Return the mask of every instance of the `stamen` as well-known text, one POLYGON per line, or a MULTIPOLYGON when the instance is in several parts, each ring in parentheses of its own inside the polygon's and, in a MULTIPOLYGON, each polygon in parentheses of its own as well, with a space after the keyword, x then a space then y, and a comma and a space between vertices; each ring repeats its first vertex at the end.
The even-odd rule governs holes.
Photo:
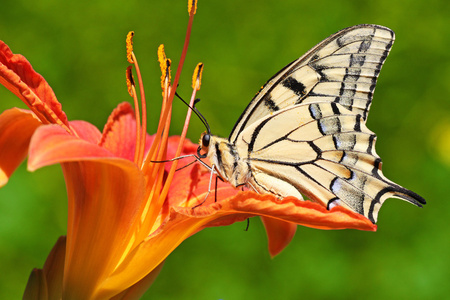
POLYGON ((143 82, 138 63, 136 56, 133 54, 132 56, 134 63, 139 84, 140 95, 141 99, 141 110, 142 114, 141 123, 141 134, 139 148, 139 153, 137 163, 139 167, 142 167, 142 163, 144 158, 146 140, 147 128, 147 118, 146 101, 144 87, 143 82))
MULTIPOLYGON (((155 144, 159 143, 167 140, 171 111, 172 102, 174 97, 186 56, 192 29, 193 20, 196 9, 197 0, 189 0, 188 4, 189 12, 189 19, 183 48, 176 72, 172 88, 169 82, 170 78, 165 72, 171 72, 165 69, 168 67, 167 60, 165 56, 163 45, 158 50, 158 57, 163 74, 161 82, 162 88, 167 87, 167 93, 163 93, 163 107, 166 106, 161 112, 160 125, 159 125, 151 148, 146 157, 142 167, 145 175, 146 169, 150 168, 151 163, 153 169, 160 168, 164 164, 152 164, 151 161, 159 161, 166 158, 160 158, 155 153, 155 144)), ((149 201, 151 201, 151 206, 148 212, 146 223, 153 224, 157 218, 167 196, 170 184, 177 166, 177 161, 174 161, 163 185, 157 185, 163 189, 154 194, 152 191, 149 196, 149 201)), ((185 127, 181 136, 177 150, 176 156, 180 155, 183 145, 189 121, 191 110, 188 110, 188 116, 185 122, 185 127)), ((161 144, 165 154, 167 145, 161 144)), ((191 99, 192 105, 195 99, 191 99)), ((195 95, 196 89, 192 95, 195 95)), ((150 180, 146 182, 154 182, 150 180)))
POLYGON ((140 124, 139 103, 136 93, 135 85, 132 73, 132 67, 128 66, 126 71, 128 91, 131 97, 133 97, 135 109, 136 131, 136 140, 135 147, 134 162, 139 165, 139 157, 141 145, 141 128, 140 124))
POLYGON ((192 79, 192 88, 197 91, 200 90, 202 74, 203 70, 203 63, 198 63, 194 71, 192 79))
POLYGON ((134 35, 134 31, 130 31, 127 35, 126 41, 127 59, 130 64, 134 63, 133 62, 132 56, 133 50, 133 40, 132 40, 134 35))
POLYGON ((135 111, 136 127, 136 145, 134 161, 141 168, 145 150, 146 138, 146 107, 145 94, 144 90, 143 83, 137 59, 133 51, 133 40, 134 32, 130 31, 127 35, 126 41, 127 53, 127 60, 135 66, 136 72, 138 79, 140 92, 142 111, 142 119, 139 110, 139 102, 137 98, 136 87, 132 73, 131 65, 127 69, 127 83, 128 91, 134 100, 135 111))
POLYGON ((159 140, 163 139, 163 132, 165 136, 169 133, 165 129, 166 123, 170 125, 170 109, 171 105, 168 100, 170 92, 170 68, 171 60, 167 58, 164 50, 164 46, 165 45, 161 44, 158 49, 158 60, 160 64, 161 74, 162 72, 161 81, 161 87, 163 91, 162 94, 163 98, 159 122, 157 131, 154 139, 149 151, 143 161, 142 168, 145 174, 150 162, 155 159, 159 150, 157 147, 162 142, 159 140))
MULTIPOLYGON (((195 83, 195 87, 193 87, 193 92, 191 96, 189 107, 193 107, 195 103, 196 92, 199 90, 200 86, 201 75, 202 75, 203 64, 199 63, 194 72, 195 83)), ((191 115, 193 110, 188 109, 180 139, 175 155, 176 158, 181 154, 185 137, 187 133, 191 115)), ((166 182, 171 182, 172 179, 177 168, 178 161, 174 161, 169 172, 167 176, 166 182)), ((169 185, 165 184, 163 189, 160 194, 159 202, 163 203, 163 202, 167 195, 169 189, 169 185)))

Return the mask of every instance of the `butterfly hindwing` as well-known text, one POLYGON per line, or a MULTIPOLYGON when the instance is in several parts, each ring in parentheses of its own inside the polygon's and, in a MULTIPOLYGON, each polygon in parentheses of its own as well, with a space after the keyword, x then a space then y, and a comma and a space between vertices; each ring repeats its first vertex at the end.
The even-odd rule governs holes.
POLYGON ((376 135, 367 128, 361 115, 354 113, 338 103, 317 102, 308 104, 304 103, 277 112, 264 118, 245 129, 239 136, 235 144, 241 158, 250 165, 252 175, 249 180, 249 185, 262 193, 270 192, 281 197, 295 196, 301 199, 303 195, 328 207, 339 205, 346 207, 365 216, 375 223, 380 206, 388 197, 399 197, 420 206, 418 199, 423 200, 420 196, 397 185, 383 176, 381 169, 381 160, 375 152, 376 135))
POLYGON ((377 25, 369 25, 363 24, 344 29, 324 40, 301 57, 288 65, 269 80, 250 103, 236 124, 228 139, 233 143, 239 134, 247 127, 267 115, 286 108, 303 103, 312 103, 321 101, 336 102, 366 119, 379 72, 389 52, 394 40, 394 34, 390 29, 377 25))

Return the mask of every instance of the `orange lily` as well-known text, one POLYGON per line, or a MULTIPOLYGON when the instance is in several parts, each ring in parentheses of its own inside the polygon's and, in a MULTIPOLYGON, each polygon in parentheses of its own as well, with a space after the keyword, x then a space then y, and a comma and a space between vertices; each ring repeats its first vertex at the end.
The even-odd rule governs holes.
MULTIPOLYGON (((226 183, 220 182, 216 191, 212 191, 204 202, 210 182, 210 172, 197 163, 188 165, 176 172, 178 161, 161 163, 168 158, 195 154, 197 146, 185 139, 190 115, 189 110, 181 136, 168 137, 172 102, 186 54, 196 3, 189 2, 189 21, 185 43, 173 84, 170 78, 170 60, 165 57, 163 47, 158 50, 162 73, 163 104, 157 132, 152 137, 146 134, 145 94, 136 57, 132 49, 132 33, 127 37, 128 59, 134 66, 138 78, 141 100, 139 104, 131 69, 126 70, 130 95, 134 98, 135 110, 127 103, 122 103, 113 111, 102 133, 90 123, 82 121, 69 121, 50 87, 43 77, 34 71, 29 62, 21 55, 12 53, 6 44, 0 41, 0 82, 22 100, 31 110, 13 108, 0 114, 0 186, 5 184, 18 165, 28 156, 28 169, 32 171, 47 165, 58 163, 62 166, 68 193, 68 220, 67 237, 60 237, 42 269, 33 269, 23 298, 52 299, 138 299, 153 282, 167 257, 183 240, 206 227, 227 225, 255 216, 261 215, 268 235, 270 255, 275 256, 290 243, 298 224, 321 229, 340 229, 349 228, 374 231, 377 227, 364 217, 340 207, 335 207, 329 211, 321 205, 291 197, 279 200, 272 195, 260 195, 253 192, 236 190, 226 183)), ((192 103, 200 87, 201 69, 199 65, 193 79, 192 103)))

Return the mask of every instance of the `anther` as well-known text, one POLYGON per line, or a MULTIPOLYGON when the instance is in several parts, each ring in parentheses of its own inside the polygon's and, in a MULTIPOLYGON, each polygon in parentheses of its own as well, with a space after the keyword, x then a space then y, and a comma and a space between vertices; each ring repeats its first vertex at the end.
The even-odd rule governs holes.
POLYGON ((202 74, 203 70, 203 63, 198 63, 194 71, 192 79, 192 88, 197 91, 200 90, 202 74))
POLYGON ((197 0, 189 0, 188 3, 188 11, 189 15, 192 15, 196 13, 197 5, 197 0))
POLYGON ((132 72, 132 66, 128 66, 126 70, 126 80, 128 92, 129 93, 132 98, 133 96, 133 86, 135 86, 135 84, 132 72))
POLYGON ((126 41, 127 59, 130 64, 134 63, 133 58, 132 60, 133 44, 133 40, 132 40, 134 35, 134 31, 130 31, 127 35, 126 41))
POLYGON ((164 50, 164 45, 161 44, 158 49, 158 58, 160 65, 162 75, 161 76, 161 86, 164 91, 166 84, 170 85, 171 77, 171 70, 170 68, 171 64, 171 60, 167 58, 165 53, 164 50))

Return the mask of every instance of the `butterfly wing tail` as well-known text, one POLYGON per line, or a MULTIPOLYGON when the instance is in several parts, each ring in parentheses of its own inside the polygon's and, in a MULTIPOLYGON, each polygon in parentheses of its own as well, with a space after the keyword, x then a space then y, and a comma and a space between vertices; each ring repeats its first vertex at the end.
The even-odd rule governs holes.
POLYGON ((425 199, 419 195, 403 187, 392 182, 385 178, 385 182, 389 183, 389 185, 383 189, 379 191, 377 195, 372 202, 369 210, 368 211, 368 217, 371 221, 375 223, 377 219, 379 209, 386 199, 391 198, 395 198, 403 200, 415 205, 419 207, 423 207, 426 203, 425 199))
POLYGON ((400 199, 411 203, 419 207, 424 207, 422 206, 426 204, 426 200, 422 197, 414 192, 402 187, 395 184, 393 184, 393 187, 394 191, 391 197, 400 199))

